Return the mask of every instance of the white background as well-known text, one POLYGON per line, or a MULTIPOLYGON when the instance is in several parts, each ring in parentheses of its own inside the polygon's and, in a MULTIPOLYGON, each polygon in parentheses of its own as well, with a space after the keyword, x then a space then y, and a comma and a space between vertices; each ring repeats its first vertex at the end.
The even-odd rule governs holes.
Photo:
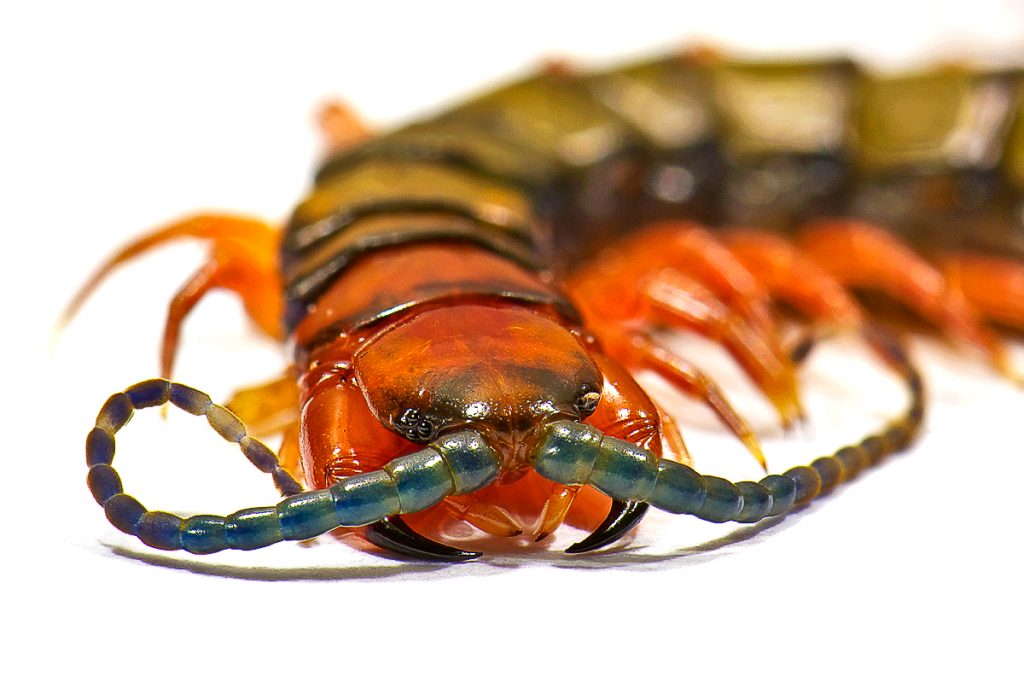
MULTIPOLYGON (((6 448, 0 665, 20 680, 64 673, 159 679, 211 677, 217 671, 251 679, 397 677, 412 679, 519 677, 785 679, 944 674, 953 678, 1020 679, 1021 610, 1020 495, 1024 457, 1020 428, 1024 395, 977 362, 926 339, 914 347, 930 382, 933 407, 920 445, 807 509, 759 532, 652 514, 630 549, 571 559, 559 553, 570 533, 532 554, 501 555, 458 567, 396 562, 332 542, 198 558, 152 551, 110 527, 84 487, 83 438, 105 396, 155 372, 163 305, 202 259, 199 247, 176 245, 111 277, 49 355, 48 334, 61 306, 103 256, 143 229, 196 209, 228 209, 279 221, 305 188, 319 148, 311 113, 328 96, 344 97, 377 126, 386 126, 561 54, 595 65, 696 41, 759 54, 846 51, 873 63, 904 65, 960 56, 1014 60, 1024 46, 1024 6, 1009 2, 880 2, 660 3, 631 1, 600 10, 591 3, 295 4, 272 12, 247 5, 177 3, 163 11, 105 3, 35 4, 0 10, 0 209, 3 213, 3 442, 6 448)), ((272 488, 238 453, 188 417, 143 414, 119 437, 119 464, 128 488, 153 508, 222 513, 275 500, 272 488)), ((727 362, 702 348, 684 349, 716 372, 761 432, 774 471, 828 452, 901 408, 898 388, 850 343, 816 354, 804 378, 812 425, 803 433, 780 437, 767 410, 727 362)), ((237 303, 215 296, 188 322, 178 378, 224 398, 231 388, 273 376, 284 355, 248 331, 237 303)), ((754 478, 759 473, 702 409, 676 401, 702 471, 754 478)))

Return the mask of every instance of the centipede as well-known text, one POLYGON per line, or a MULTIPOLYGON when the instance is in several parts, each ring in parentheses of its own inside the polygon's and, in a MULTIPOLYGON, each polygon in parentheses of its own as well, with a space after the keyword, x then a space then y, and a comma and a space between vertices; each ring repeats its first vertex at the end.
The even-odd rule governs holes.
POLYGON ((371 133, 344 104, 327 105, 321 117, 327 150, 308 192, 283 226, 228 213, 194 215, 153 230, 113 254, 70 302, 66 322, 111 271, 152 249, 185 238, 209 244, 209 257, 169 302, 162 344, 159 376, 118 391, 105 402, 86 440, 87 485, 112 525, 153 548, 205 554, 348 532, 386 553, 413 560, 460 562, 482 555, 455 545, 465 527, 490 537, 547 539, 565 524, 590 533, 565 549, 572 555, 606 548, 627 539, 651 507, 708 522, 754 524, 804 507, 916 441, 926 410, 925 384, 891 312, 896 306, 1009 380, 1020 382, 1003 334, 1024 331, 1024 71, 951 64, 905 73, 875 73, 844 57, 806 61, 739 61, 705 49, 694 49, 596 72, 554 61, 525 77, 393 130, 371 133), (758 435, 700 362, 664 342, 664 334, 682 330, 706 338, 729 354, 785 427, 806 419, 799 374, 807 354, 836 335, 852 336, 905 387, 906 405, 873 433, 781 473, 769 473, 758 435), (116 434, 138 409, 169 404, 200 417, 276 483, 281 502, 220 515, 183 516, 149 509, 126 491, 113 465, 116 434), (183 323, 199 301, 214 289, 233 291, 260 332, 287 345, 290 365, 273 381, 239 390, 222 407, 200 390, 171 381, 183 323), (635 379, 642 370, 662 377, 683 399, 703 403, 765 471, 759 481, 736 481, 697 472, 685 442, 686 427, 635 379), (280 435, 277 453, 257 439, 280 435))

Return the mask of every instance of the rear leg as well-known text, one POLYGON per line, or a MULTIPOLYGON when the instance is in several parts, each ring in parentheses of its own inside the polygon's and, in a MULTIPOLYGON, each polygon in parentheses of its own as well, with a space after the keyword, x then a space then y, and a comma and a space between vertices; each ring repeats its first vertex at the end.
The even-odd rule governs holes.
POLYGON ((893 297, 939 327, 947 337, 980 350, 992 365, 1006 376, 1014 376, 1006 349, 998 337, 984 324, 978 311, 958 288, 952 285, 940 271, 926 262, 894 236, 873 225, 852 220, 828 220, 811 224, 800 240, 801 248, 823 269, 844 285, 879 290, 893 297))
POLYGON ((161 375, 167 378, 171 376, 184 320, 200 300, 211 290, 221 288, 235 292, 240 298, 248 316, 258 328, 272 338, 283 339, 282 317, 283 301, 277 266, 278 229, 256 219, 217 214, 201 214, 174 223, 154 231, 128 244, 108 259, 77 293, 60 319, 58 327, 64 326, 76 313, 82 304, 114 269, 159 246, 180 239, 190 238, 208 241, 211 247, 208 259, 176 295, 169 306, 162 343, 161 362, 161 375))

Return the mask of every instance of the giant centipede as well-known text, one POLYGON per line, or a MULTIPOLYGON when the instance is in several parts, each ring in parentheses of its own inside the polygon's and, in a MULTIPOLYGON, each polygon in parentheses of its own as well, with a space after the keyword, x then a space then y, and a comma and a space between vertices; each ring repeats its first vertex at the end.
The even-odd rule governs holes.
POLYGON ((151 232, 111 256, 72 303, 69 316, 111 270, 149 249, 184 237, 208 241, 211 257, 174 297, 166 319, 160 378, 138 383, 108 399, 86 441, 89 488, 113 525, 153 547, 202 554, 312 538, 343 527, 390 552, 415 559, 462 561, 480 554, 452 546, 453 528, 469 525, 490 536, 547 538, 564 523, 592 532, 568 552, 599 550, 627 536, 651 506, 713 522, 756 523, 806 505, 913 442, 926 412, 923 381, 877 299, 896 301, 952 340, 981 354, 996 372, 1015 378, 1005 345, 992 324, 1024 330, 1024 79, 1019 71, 948 66, 899 75, 876 75, 845 59, 797 62, 741 62, 697 50, 593 73, 558 64, 395 130, 372 135, 340 104, 324 109, 328 155, 284 227, 227 214, 199 214, 151 232), (804 418, 797 370, 815 342, 832 334, 855 334, 907 388, 907 407, 873 434, 800 466, 753 481, 734 482, 695 471, 680 424, 635 381, 636 371, 652 370, 689 398, 704 402, 763 466, 758 437, 696 358, 681 357, 656 332, 681 329, 705 336, 725 348, 788 426, 804 418), (252 507, 227 516, 154 513, 124 491, 113 463, 115 435, 137 409, 168 403, 200 416, 276 482, 284 497, 276 506, 252 507), (203 392, 170 381, 182 323, 204 294, 219 287, 235 292, 260 330, 291 345, 291 364, 277 381, 240 391, 222 408, 203 392), (278 454, 250 435, 282 433, 278 454), (795 342, 782 334, 782 320, 806 332, 795 342))

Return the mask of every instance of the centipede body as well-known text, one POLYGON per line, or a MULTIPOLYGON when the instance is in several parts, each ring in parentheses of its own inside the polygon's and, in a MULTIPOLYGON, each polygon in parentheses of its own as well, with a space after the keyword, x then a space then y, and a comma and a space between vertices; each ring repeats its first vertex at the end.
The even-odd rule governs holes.
MULTIPOLYGON (((810 501, 912 441, 924 415, 923 382, 902 349, 840 294, 813 287, 866 284, 903 294, 954 337, 980 347, 1001 371, 1010 371, 1004 347, 980 322, 981 314, 1012 325, 1017 314, 1012 301, 986 299, 987 270, 1019 259, 1021 77, 1016 72, 943 69, 898 79, 877 78, 845 60, 739 65, 699 51, 595 73, 554 67, 411 125, 361 141, 337 141, 280 238, 280 276, 266 248, 277 243, 274 232, 230 216, 201 215, 155 234, 153 244, 186 235, 213 240, 216 256, 179 294, 168 318, 163 370, 170 374, 181 320, 209 287, 232 288, 264 331, 291 335, 301 403, 284 466, 321 491, 302 527, 329 528, 335 504, 342 527, 375 523, 365 536, 377 545, 421 558, 472 558, 419 535, 467 522, 493 535, 517 536, 534 523, 541 541, 564 521, 586 527, 601 514, 595 488, 615 500, 604 524, 579 546, 594 550, 619 538, 635 525, 650 504, 708 520, 754 522, 810 501), (911 394, 907 409, 877 433, 780 476, 735 485, 717 477, 686 478, 658 455, 689 464, 680 436, 625 370, 653 369, 706 402, 759 459, 756 438, 708 379, 647 336, 649 325, 687 325, 722 341, 788 424, 803 411, 761 290, 734 280, 771 249, 792 248, 766 234, 727 233, 724 242, 692 221, 717 226, 740 223, 784 235, 813 220, 827 220, 803 247, 823 272, 813 285, 795 270, 764 289, 812 318, 861 334, 880 359, 904 380, 911 394), (956 306, 926 290, 931 266, 875 226, 893 225, 917 248, 985 250, 999 258, 959 264, 956 306), (481 490, 458 483, 463 473, 433 440, 467 427, 484 434, 497 459, 481 490), (368 516, 341 513, 354 484, 383 466, 392 482, 368 516), (556 425, 587 420, 609 439, 574 451, 578 428, 558 441, 556 425), (428 450, 407 465, 390 463, 397 454, 411 457, 416 443, 432 444, 455 478, 444 483, 428 450), (850 247, 849 264, 828 270, 829 250, 850 247), (903 282, 869 263, 873 256, 907 271, 903 282), (633 275, 630 267, 653 267, 670 276, 633 275), (551 463, 570 452, 579 458, 567 470, 551 463), (697 271, 680 271, 686 258, 697 258, 697 271), (271 290, 280 277, 284 302, 271 290), (724 260, 727 247, 743 263, 724 260), (661 225, 633 236, 639 225, 661 225)), ((210 551, 307 537, 287 529, 306 497, 216 523, 228 535, 211 545, 192 542, 191 520, 153 515, 124 494, 111 468, 91 478, 93 492, 115 525, 157 547, 210 551)), ((112 454, 91 445, 92 467, 109 467, 112 454)), ((96 427, 111 437, 116 427, 106 407, 96 427)), ((263 391, 257 402, 285 394, 280 382, 263 391)), ((260 421, 260 406, 238 404, 260 421)))
MULTIPOLYGON (((152 549, 110 526, 83 484, 82 441, 104 396, 156 373, 155 354, 165 304, 200 261, 203 246, 155 255, 102 287, 57 348, 57 375, 43 382, 21 329, 37 316, 43 332, 72 289, 116 243, 193 208, 226 207, 282 223, 309 183, 317 152, 311 111, 332 92, 368 115, 374 131, 386 130, 471 96, 480 84, 534 70, 539 57, 580 48, 574 30, 601 17, 598 7, 546 7, 543 20, 512 9, 501 30, 436 24, 437 7, 408 10, 420 25, 406 33, 388 12, 372 28, 349 11, 289 22, 279 13, 269 22, 260 8, 204 9, 186 23, 184 7, 160 18, 176 32, 165 40, 126 27, 127 10, 91 24, 101 5, 50 16, 16 45, 15 82, 27 74, 23 97, 8 101, 7 115, 22 106, 33 115, 14 119, 13 133, 30 135, 19 156, 7 206, 26 205, 15 230, 17 286, 9 291, 26 309, 12 320, 7 357, 29 392, 9 390, 8 446, 19 454, 12 513, 33 513, 6 541, 16 576, 7 580, 13 636, 8 669, 86 671, 101 665, 108 673, 177 674, 166 653, 185 639, 218 643, 190 649, 188 668, 254 677, 358 672, 363 659, 382 663, 381 674, 427 676, 434 663, 463 671, 499 665, 511 674, 650 677, 722 675, 724 667, 764 679, 877 674, 880 664, 890 671, 1004 677, 1014 669, 1013 628, 1001 625, 1020 607, 1011 483, 1021 475, 1013 418, 1020 393, 983 363, 919 336, 910 348, 929 389, 927 421, 915 448, 836 488, 828 498, 761 526, 717 525, 652 511, 631 540, 607 550, 565 557, 563 550, 591 530, 566 528, 540 544, 523 535, 524 555, 489 548, 483 560, 442 567, 357 551, 332 541, 205 556, 152 549), (273 654, 253 632, 267 623, 313 654, 296 656, 280 641, 273 654), (359 655, 335 659, 341 615, 353 618, 346 642, 359 641, 359 655), (488 49, 544 39, 545 48, 499 60, 488 49), (609 623, 628 624, 647 633, 642 647, 608 634, 609 623), (35 78, 44 49, 62 62, 35 78), (457 60, 435 57, 447 45, 460 46, 457 60), (406 635, 379 637, 395 630, 396 619, 408 619, 406 635), (56 234, 75 254, 52 251, 56 234), (374 100, 376 91, 389 93, 394 106, 374 100)), ((862 351, 853 365, 857 340, 820 340, 801 375, 809 421, 804 431, 781 437, 772 410, 719 350, 706 366, 761 439, 771 472, 810 462, 869 432, 904 407, 902 387, 862 351), (883 381, 889 394, 883 402, 872 390, 883 381)), ((116 463, 127 490, 155 509, 224 513, 279 501, 268 478, 207 430, 204 418, 178 415, 165 424, 152 408, 138 414, 118 437, 116 463)), ((237 387, 273 376, 282 360, 277 345, 244 334, 244 311, 226 295, 205 301, 186 325, 174 380, 202 388, 221 402, 237 387)), ((736 481, 762 478, 756 464, 707 411, 657 384, 657 396, 677 412, 698 471, 736 481)), ((616 33, 651 28, 634 46, 664 56, 679 26, 700 25, 690 4, 671 21, 641 2, 616 11, 616 33)), ((746 5, 735 24, 764 23, 758 35, 832 34, 811 20, 836 20, 831 8, 786 18, 782 27, 762 20, 781 9, 746 5)), ((942 10, 900 27, 868 3, 841 13, 868 25, 865 35, 913 40, 942 10)), ((574 63, 583 72, 628 63, 601 56, 625 47, 606 38, 574 63)), ((983 1, 963 10, 962 32, 978 34, 983 1)))

